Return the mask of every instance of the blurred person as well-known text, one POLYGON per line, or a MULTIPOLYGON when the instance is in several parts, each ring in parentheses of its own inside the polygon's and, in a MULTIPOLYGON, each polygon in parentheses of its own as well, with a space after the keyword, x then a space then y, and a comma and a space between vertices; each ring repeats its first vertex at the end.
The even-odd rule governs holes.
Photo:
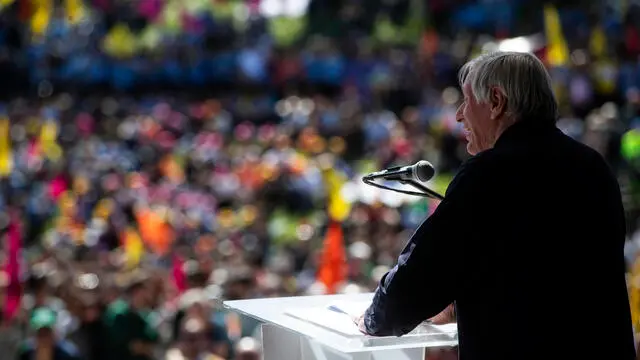
POLYGON ((32 271, 37 273, 31 275, 27 283, 27 287, 30 292, 25 296, 24 303, 30 311, 43 307, 46 307, 58 309, 62 306, 61 300, 54 296, 53 295, 53 290, 50 285, 48 277, 43 274, 38 273, 48 262, 43 262, 34 265, 32 271))
POLYGON ((149 317, 150 312, 149 303, 149 290, 146 285, 146 278, 142 276, 133 276, 127 290, 127 298, 119 300, 108 308, 104 324, 109 343, 109 359, 116 360, 148 360, 153 359, 154 347, 158 340, 158 335, 149 317))
POLYGON ((175 346, 169 349, 166 354, 165 360, 222 360, 224 358, 212 352, 211 349, 210 339, 208 333, 208 327, 205 320, 200 317, 188 316, 182 320, 179 332, 175 346))
POLYGON ((6 309, 8 304, 7 297, 9 281, 9 277, 6 271, 0 271, 0 308, 5 310, 0 313, 0 349, 5 350, 0 352, 0 360, 13 360, 21 341, 25 335, 22 328, 22 317, 24 313, 19 311, 12 317, 8 319, 6 309))
POLYGON ((250 268, 243 266, 239 268, 234 268, 230 270, 230 277, 227 281, 225 290, 226 298, 230 300, 241 300, 249 298, 249 296, 254 288, 255 282, 255 276, 250 268))
POLYGON ((398 264, 382 278, 371 305, 357 321, 362 332, 376 336, 403 335, 455 302, 459 339, 460 360, 556 359, 600 358, 630 360, 636 358, 626 283, 623 247, 625 239, 625 221, 619 185, 603 158, 594 150, 566 136, 556 126, 558 108, 545 67, 534 55, 525 53, 495 52, 482 55, 464 65, 459 74, 464 99, 455 117, 466 129, 467 151, 474 156, 462 166, 435 212, 421 224, 399 256, 398 264), (565 345, 550 354, 545 346, 531 347, 531 344, 561 343, 565 345), (570 331, 554 331, 551 327, 559 325, 544 319, 560 320, 570 331), (495 346, 494 334, 500 334, 501 346, 495 346), (607 332, 590 331, 595 324, 607 332), (551 177, 554 181, 543 181, 541 174, 551 177), (584 314, 602 314, 596 319, 584 314), (588 287, 591 296, 582 296, 588 287))
POLYGON ((16 359, 19 360, 80 360, 82 358, 76 348, 70 342, 57 338, 55 331, 55 327, 57 320, 56 312, 51 309, 45 307, 41 307, 34 310, 31 315, 29 322, 30 330, 34 332, 34 336, 26 341, 19 350, 16 359))
POLYGON ((233 344, 227 332, 226 324, 216 321, 216 312, 212 311, 211 307, 208 303, 207 294, 200 288, 194 288, 187 291, 181 295, 179 303, 179 308, 175 315, 173 322, 173 337, 175 341, 179 341, 179 338, 182 333, 184 324, 187 319, 202 319, 206 325, 206 331, 208 335, 210 343, 210 348, 213 353, 224 358, 231 358, 233 348, 233 344))
MULTIPOLYGON (((256 275, 253 268, 242 266, 230 269, 229 278, 225 284, 225 298, 228 300, 239 300, 248 299, 255 295, 253 293, 256 289, 256 275)), ((243 337, 251 336, 255 330, 260 324, 260 322, 248 316, 240 315, 235 312, 223 310, 215 313, 214 320, 217 324, 223 325, 227 328, 227 333, 231 341, 237 341, 243 337)))
POLYGON ((255 339, 251 337, 245 337, 240 339, 236 345, 235 350, 236 355, 235 360, 262 360, 262 352, 260 343, 255 339))
POLYGON ((99 360, 106 359, 106 351, 104 338, 106 334, 102 320, 101 322, 102 307, 96 298, 88 296, 82 296, 80 305, 78 310, 79 326, 68 335, 68 340, 74 343, 82 357, 88 360, 99 360))

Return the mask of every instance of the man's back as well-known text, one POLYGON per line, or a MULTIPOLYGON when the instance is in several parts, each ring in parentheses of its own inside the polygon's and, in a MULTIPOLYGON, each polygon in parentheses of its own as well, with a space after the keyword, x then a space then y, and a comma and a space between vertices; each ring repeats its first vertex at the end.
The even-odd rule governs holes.
POLYGON ((486 203, 476 221, 460 226, 469 226, 476 235, 467 239, 461 252, 464 276, 456 297, 462 360, 487 359, 634 359, 635 355, 624 272, 623 244, 625 239, 624 215, 618 185, 603 159, 591 149, 568 138, 554 127, 529 121, 515 124, 499 138, 494 148, 479 154, 469 165, 483 173, 481 181, 487 193, 482 196, 486 203))

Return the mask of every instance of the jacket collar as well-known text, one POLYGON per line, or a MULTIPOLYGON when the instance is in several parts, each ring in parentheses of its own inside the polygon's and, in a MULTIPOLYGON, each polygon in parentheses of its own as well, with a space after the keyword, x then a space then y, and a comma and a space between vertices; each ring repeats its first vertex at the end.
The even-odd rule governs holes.
POLYGON ((555 124, 555 121, 551 121, 537 118, 524 118, 519 120, 507 128, 498 138, 494 145, 495 148, 512 145, 519 144, 533 140, 539 139, 541 135, 548 134, 555 131, 559 131, 555 124))

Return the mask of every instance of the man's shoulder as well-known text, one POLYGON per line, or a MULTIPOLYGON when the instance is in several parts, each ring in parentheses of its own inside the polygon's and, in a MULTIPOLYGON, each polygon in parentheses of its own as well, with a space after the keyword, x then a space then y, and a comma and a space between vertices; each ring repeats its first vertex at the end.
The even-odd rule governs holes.
POLYGON ((558 134, 560 141, 564 146, 566 151, 580 155, 589 157, 591 159, 598 159, 605 163, 604 157, 596 150, 592 147, 582 142, 572 138, 564 133, 558 134))
POLYGON ((489 149, 471 157, 461 164, 456 173, 453 182, 459 181, 463 179, 468 179, 473 178, 476 182, 479 178, 484 177, 491 176, 493 172, 500 168, 499 164, 503 161, 498 153, 493 149, 489 149))
POLYGON ((559 145, 554 147, 554 152, 548 155, 550 162, 554 163, 556 169, 561 169, 562 174, 580 178, 584 181, 589 183, 601 185, 605 184, 612 185, 617 181, 613 171, 607 161, 602 154, 592 147, 586 144, 571 138, 564 134, 560 134, 559 145))
POLYGON ((465 194, 463 193, 473 192, 479 188, 485 186, 489 182, 488 180, 493 173, 494 161, 490 154, 480 153, 466 160, 458 169, 454 177, 447 188, 445 196, 449 197, 454 193, 465 194))
POLYGON ((477 154, 464 163, 462 167, 472 171, 482 171, 491 170, 498 173, 503 172, 510 172, 510 167, 514 165, 520 167, 524 166, 533 171, 543 170, 537 168, 536 165, 544 162, 545 164, 560 163, 583 167, 583 170, 591 169, 608 171, 608 166, 606 161, 600 153, 588 145, 574 139, 561 132, 551 132, 537 142, 524 142, 520 144, 511 144, 504 146, 491 148, 477 154))

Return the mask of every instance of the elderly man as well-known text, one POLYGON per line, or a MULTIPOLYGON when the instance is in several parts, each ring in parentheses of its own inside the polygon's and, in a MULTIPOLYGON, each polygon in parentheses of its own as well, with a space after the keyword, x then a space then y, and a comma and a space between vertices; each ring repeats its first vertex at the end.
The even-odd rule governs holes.
POLYGON ((455 301, 458 326, 460 360, 591 359, 632 360, 635 354, 626 285, 623 252, 625 225, 619 185, 602 157, 595 151, 563 134, 555 125, 558 111, 549 76, 541 62, 531 54, 498 52, 483 55, 465 65, 460 71, 460 83, 465 97, 456 115, 466 130, 468 152, 474 156, 463 165, 446 192, 445 198, 434 213, 420 225, 400 255, 397 265, 382 278, 371 305, 359 322, 362 331, 377 336, 404 335, 455 301))

